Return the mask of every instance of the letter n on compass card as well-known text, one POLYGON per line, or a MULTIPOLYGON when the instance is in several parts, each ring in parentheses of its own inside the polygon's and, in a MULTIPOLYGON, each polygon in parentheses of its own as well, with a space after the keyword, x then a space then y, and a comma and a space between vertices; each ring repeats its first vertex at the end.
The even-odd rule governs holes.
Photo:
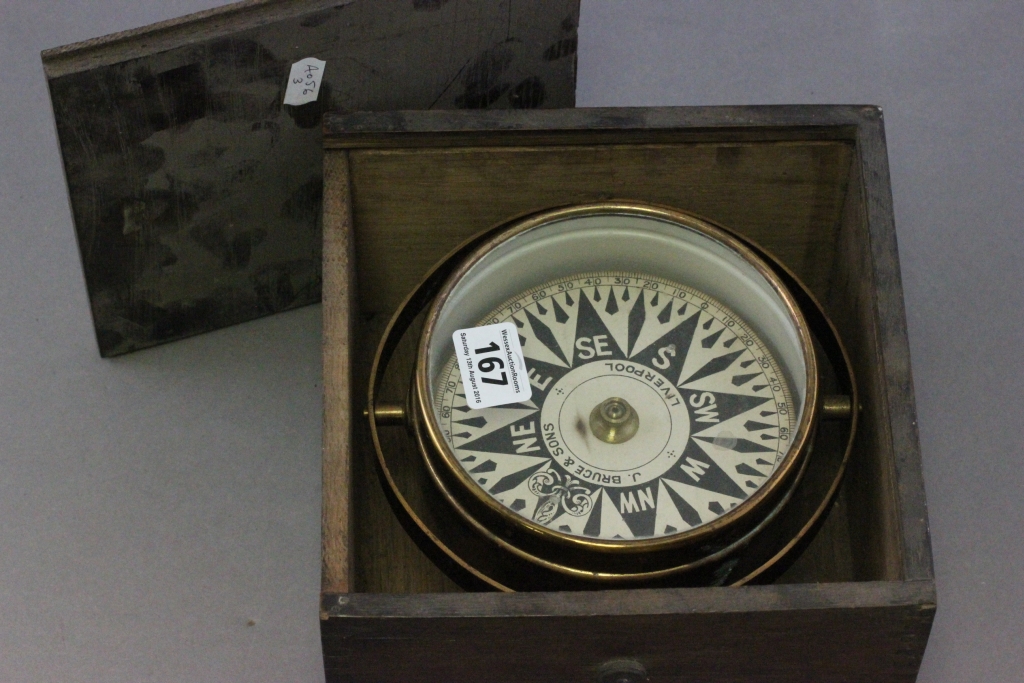
POLYGON ((917 672, 935 611, 935 594, 881 112, 873 106, 784 106, 780 107, 595 109, 497 112, 401 112, 336 115, 325 119, 324 280, 325 383, 322 632, 327 680, 530 680, 913 681, 917 672))

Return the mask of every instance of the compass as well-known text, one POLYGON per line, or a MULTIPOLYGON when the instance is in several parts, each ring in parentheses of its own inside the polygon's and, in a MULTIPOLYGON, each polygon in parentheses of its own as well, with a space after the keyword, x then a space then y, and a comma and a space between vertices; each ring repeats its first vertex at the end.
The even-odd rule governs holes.
MULTIPOLYGON (((543 570, 586 578, 665 574, 719 561, 741 550, 787 505, 805 469, 821 409, 817 352, 799 303, 773 269, 745 242, 711 222, 674 209, 627 202, 605 202, 544 211, 493 230, 464 249, 431 292, 419 338, 408 407, 394 412, 408 421, 430 480, 447 509, 478 542, 543 570), (507 354, 507 368, 529 385, 529 397, 477 408, 452 338, 459 331, 505 325, 519 344, 507 354)), ((501 355, 492 353, 475 369, 477 374, 506 367, 501 355)))
POLYGON ((447 446, 445 460, 468 487, 500 510, 515 512, 525 523, 569 541, 602 542, 632 549, 637 541, 689 537, 747 502, 768 484, 786 461, 799 410, 782 367, 769 346, 731 309, 698 289, 641 272, 596 271, 549 281, 504 302, 479 323, 513 321, 519 334, 533 395, 529 402, 472 410, 466 401, 461 374, 453 353, 435 380, 432 407, 447 446))

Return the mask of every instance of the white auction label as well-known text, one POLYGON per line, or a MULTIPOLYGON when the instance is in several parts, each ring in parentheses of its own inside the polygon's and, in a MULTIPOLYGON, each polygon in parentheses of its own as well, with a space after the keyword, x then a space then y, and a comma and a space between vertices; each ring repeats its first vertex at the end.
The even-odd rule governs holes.
POLYGON ((317 100, 325 68, 326 62, 313 57, 308 57, 294 63, 291 67, 288 84, 283 103, 287 105, 302 105, 317 100))
POLYGON ((477 409, 529 400, 532 394, 517 330, 514 324, 508 322, 458 330, 452 336, 461 373, 467 404, 471 409, 477 409))

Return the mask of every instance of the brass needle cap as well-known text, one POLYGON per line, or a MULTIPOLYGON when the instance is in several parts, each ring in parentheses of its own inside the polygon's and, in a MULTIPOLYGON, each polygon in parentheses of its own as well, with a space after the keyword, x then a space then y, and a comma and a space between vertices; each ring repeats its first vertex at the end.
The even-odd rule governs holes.
POLYGON ((596 406, 591 413, 589 421, 591 430, 596 437, 605 442, 613 444, 623 443, 629 440, 637 433, 639 426, 639 416, 629 403, 621 398, 613 397, 607 399, 596 406))

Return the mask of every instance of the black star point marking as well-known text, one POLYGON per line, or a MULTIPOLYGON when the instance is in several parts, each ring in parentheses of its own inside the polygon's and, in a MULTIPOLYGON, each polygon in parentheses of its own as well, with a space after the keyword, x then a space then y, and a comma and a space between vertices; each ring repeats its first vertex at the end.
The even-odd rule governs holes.
POLYGON ((557 323, 562 324, 566 323, 569 319, 569 317, 558 303, 556 300, 552 299, 553 306, 555 319, 557 323))
POLYGON ((687 384, 722 371, 728 368, 745 350, 741 350, 717 357, 711 360, 682 383, 687 384))
POLYGON ((535 337, 539 341, 560 360, 567 365, 569 364, 558 342, 550 328, 539 319, 526 310, 526 316, 529 321, 535 337))
POLYGON ((691 526, 697 526, 701 524, 699 513, 677 492, 671 486, 665 485, 664 490, 668 492, 670 498, 679 513, 681 518, 691 526))
POLYGON ((733 377, 731 381, 733 385, 738 387, 742 386, 750 381, 755 378, 761 376, 761 373, 757 372, 756 373, 737 375, 733 377))
POLYGON ((766 475, 752 467, 744 463, 742 463, 736 466, 736 471, 740 474, 744 475, 751 476, 765 477, 766 475))
MULTIPOLYGON (((533 436, 537 436, 535 446, 541 446, 537 428, 538 415, 535 410, 525 414, 501 429, 496 429, 466 442, 457 445, 457 450, 500 454, 518 456, 519 454, 528 456, 541 455, 540 448, 535 452, 520 453, 518 448, 513 442, 513 433, 533 436)), ((469 437, 470 433, 466 433, 464 437, 469 437)))
POLYGON ((741 500, 746 498, 747 494, 724 470, 705 454, 702 448, 691 439, 687 443, 686 448, 682 454, 675 462, 672 468, 663 475, 664 479, 671 480, 741 500))
POLYGON ((708 349, 712 348, 721 336, 725 328, 723 328, 701 340, 701 344, 703 348, 708 349))
MULTIPOLYGON (((719 422, 723 422, 755 408, 765 403, 770 398, 718 392, 707 392, 715 396, 716 416, 719 422)), ((682 390, 681 392, 688 405, 692 407, 691 400, 698 400, 692 398, 700 395, 704 390, 682 390)), ((697 415, 691 408, 691 415, 696 431, 701 431, 696 427, 703 422, 702 415, 697 415)))
POLYGON ((605 308, 605 312, 610 315, 616 314, 619 310, 614 291, 614 288, 610 287, 608 300, 605 308))
POLYGON ((667 324, 670 320, 671 316, 672 303, 670 300, 665 306, 662 310, 657 317, 658 321, 663 324, 667 324))
MULTIPOLYGON (((591 302, 589 298, 583 297, 579 304, 575 334, 577 340, 586 337, 591 339, 591 344, 596 344, 596 335, 603 335, 607 337, 601 341, 604 349, 599 360, 605 361, 612 360, 622 360, 626 358, 625 354, 620 348, 616 339, 591 302)), ((577 346, 574 351, 572 366, 575 367, 596 360, 594 346, 584 347, 577 346)))
MULTIPOLYGON (((686 355, 691 343, 699 316, 692 316, 688 319, 681 320, 667 331, 658 339, 638 351, 636 348, 631 349, 631 358, 655 370, 664 376, 670 378, 677 378, 685 363, 686 355), (660 354, 663 349, 666 350, 664 355, 660 354), (668 367, 662 367, 667 361, 668 367)), ((636 303, 631 316, 639 309, 646 311, 642 298, 636 303)), ((639 328, 636 334, 639 336, 639 328)))
POLYGON ((741 453, 764 452, 773 452, 774 449, 768 448, 747 439, 735 439, 735 444, 728 447, 716 442, 716 438, 708 436, 696 436, 692 438, 713 444, 726 449, 741 453))
POLYGON ((629 314, 627 327, 628 331, 627 349, 627 353, 632 353, 636 341, 642 329, 646 319, 646 308, 644 304, 644 295, 641 290, 640 298, 634 305, 629 314))

